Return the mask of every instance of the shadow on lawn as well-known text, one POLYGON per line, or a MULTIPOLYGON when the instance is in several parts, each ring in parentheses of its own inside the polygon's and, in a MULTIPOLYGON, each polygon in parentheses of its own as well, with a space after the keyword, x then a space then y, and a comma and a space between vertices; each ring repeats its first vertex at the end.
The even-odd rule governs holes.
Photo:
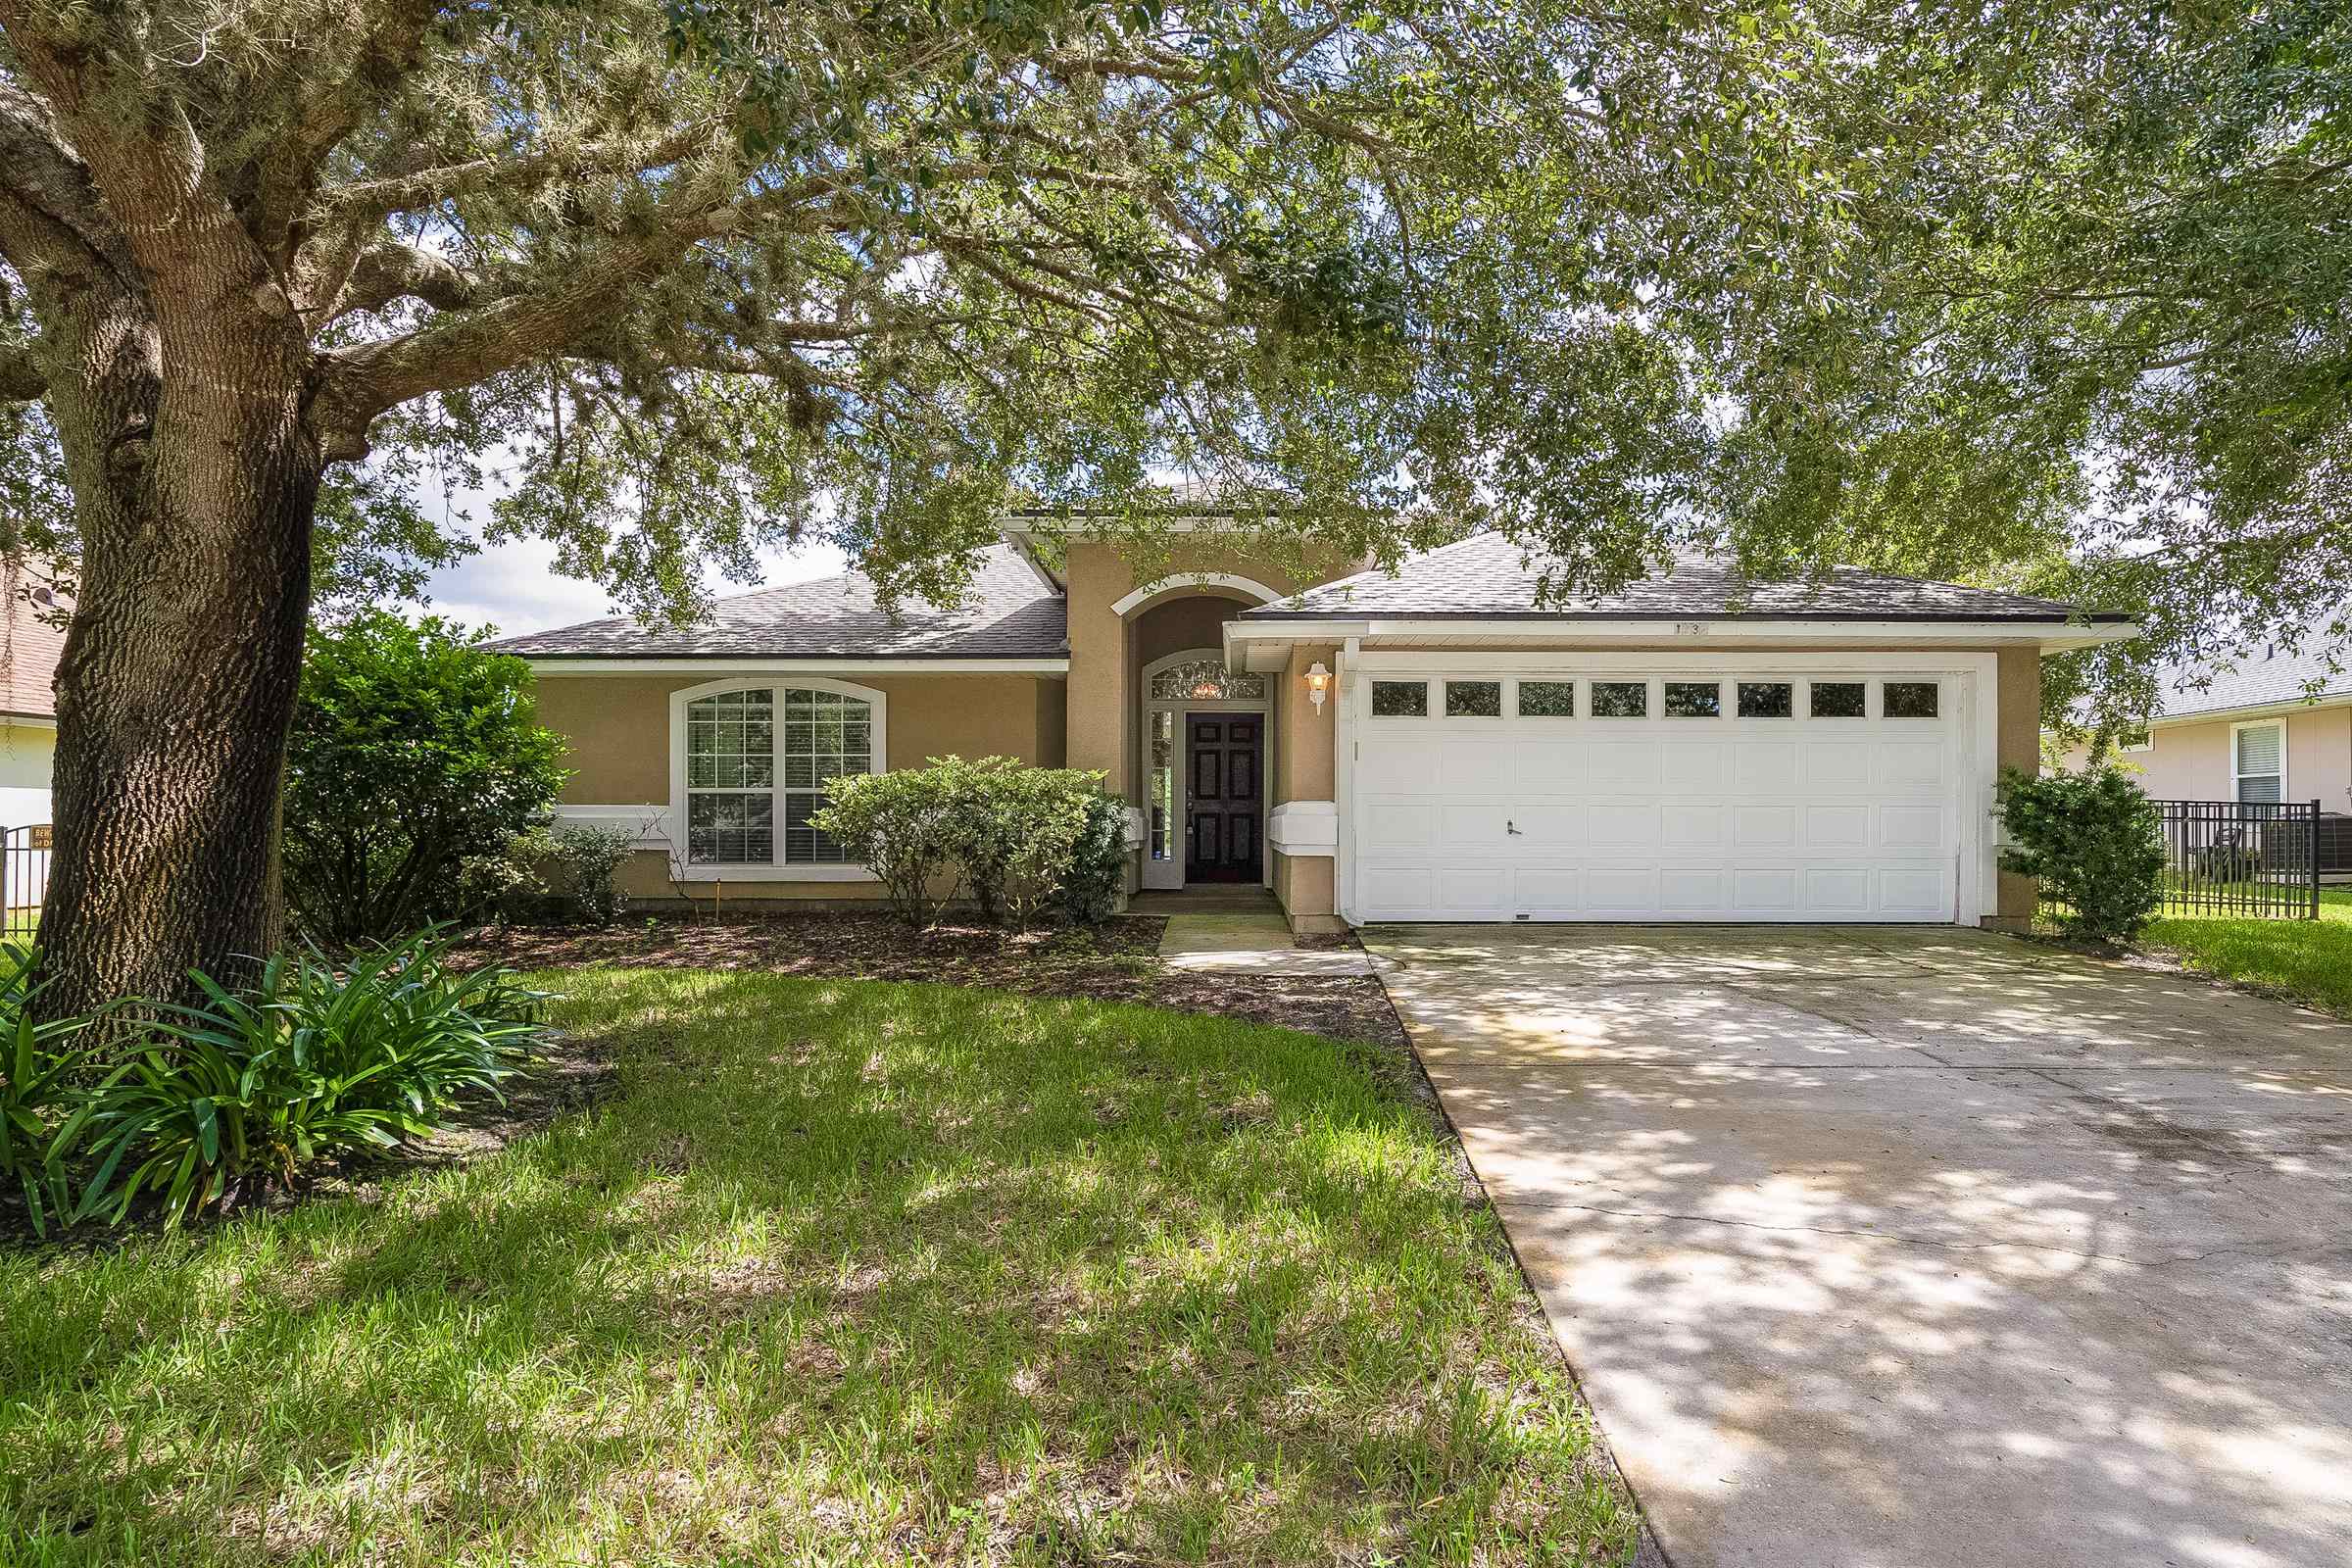
POLYGON ((1427 1116, 1331 1041, 1138 1008, 1019 1000, 986 992, 684 974, 573 974, 568 1021, 615 1043, 617 1098, 494 1158, 394 1186, 373 1205, 338 1201, 42 1268, 0 1260, 0 1368, 17 1400, 0 1418, 0 1531, 40 1534, 62 1561, 348 1553, 715 1560, 746 1551, 804 1560, 926 1556, 1068 1563, 1111 1556, 1319 1561, 1342 1555, 1616 1561, 1631 1545, 1633 1522, 1486 1211, 1466 1201, 1427 1116))

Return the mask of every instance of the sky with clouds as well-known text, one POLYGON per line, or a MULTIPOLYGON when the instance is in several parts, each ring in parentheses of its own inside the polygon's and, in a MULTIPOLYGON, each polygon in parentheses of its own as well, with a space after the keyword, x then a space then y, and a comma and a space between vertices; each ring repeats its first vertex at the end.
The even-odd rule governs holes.
MULTIPOLYGON (((456 565, 430 575, 421 609, 470 626, 494 624, 502 634, 513 635, 555 628, 619 613, 605 590, 592 582, 559 573, 554 566, 556 548, 542 539, 525 539, 485 547, 456 565)), ((706 586, 716 596, 838 575, 847 569, 845 554, 832 546, 817 546, 795 552, 769 551, 760 555, 761 577, 756 582, 734 581, 712 572, 706 575, 706 586)), ((478 519, 488 514, 482 496, 469 494, 455 499, 454 511, 478 519)), ((466 528, 453 519, 452 528, 466 528)))

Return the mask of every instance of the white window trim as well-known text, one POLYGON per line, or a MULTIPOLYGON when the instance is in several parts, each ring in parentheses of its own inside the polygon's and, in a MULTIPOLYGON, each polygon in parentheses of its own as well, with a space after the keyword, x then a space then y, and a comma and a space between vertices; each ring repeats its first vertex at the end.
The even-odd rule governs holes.
POLYGON ((2251 729, 2276 729, 2278 733, 2278 764, 2276 776, 2278 781, 2278 803, 2283 804, 2290 799, 2288 784, 2288 739, 2286 718, 2281 717, 2235 722, 2230 726, 2230 754, 2232 802, 2244 804, 2268 804, 2264 803, 2244 803, 2240 791, 2242 780, 2248 777, 2270 777, 2269 773, 2247 774, 2239 771, 2239 733, 2251 729))
MULTIPOLYGON (((855 882, 875 880, 872 872, 860 863, 821 864, 792 863, 747 864, 695 863, 685 859, 688 802, 686 754, 688 706, 696 700, 736 691, 794 688, 828 691, 869 704, 871 711, 870 772, 877 774, 887 771, 887 695, 876 689, 828 677, 781 672, 737 675, 672 691, 669 698, 668 740, 670 770, 670 802, 666 831, 670 853, 677 857, 689 882, 855 882)), ((775 772, 774 843, 780 855, 784 843, 783 773, 780 756, 775 772)), ((784 721, 779 702, 776 723, 784 721)))
MULTIPOLYGON (((1341 915, 1351 924, 1361 924, 1355 885, 1356 828, 1363 816, 1353 754, 1358 726, 1493 725, 1493 720, 1371 717, 1370 689, 1373 680, 1442 679, 1446 673, 1523 675, 1579 681, 1579 717, 1570 720, 1516 716, 1514 681, 1506 692, 1505 723, 1537 725, 1635 724, 1647 721, 1590 718, 1590 680, 1648 678, 1651 715, 1658 715, 1663 679, 1713 673, 1722 679, 1861 680, 1868 683, 1868 714, 1873 721, 1951 726, 1956 760, 1950 793, 1959 837, 1954 906, 1955 924, 1972 927, 1998 913, 1997 843, 1991 820, 1998 771, 1998 662, 1992 652, 1926 650, 1779 653, 1757 649, 1728 649, 1715 652, 1591 650, 1575 651, 1522 650, 1471 653, 1365 649, 1349 638, 1343 657, 1338 725, 1341 823, 1337 877, 1341 915), (1883 680, 1936 681, 1939 717, 1932 720, 1885 720, 1880 710, 1883 680), (1753 660, 1752 671, 1736 667, 1753 660)), ((1836 725, 1851 721, 1804 716, 1791 720, 1683 720, 1695 728, 1711 723, 1836 725)))

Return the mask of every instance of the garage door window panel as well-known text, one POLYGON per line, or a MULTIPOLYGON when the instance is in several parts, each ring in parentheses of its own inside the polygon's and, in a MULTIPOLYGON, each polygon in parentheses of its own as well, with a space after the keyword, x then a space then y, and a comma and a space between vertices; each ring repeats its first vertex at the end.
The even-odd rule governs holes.
POLYGON ((1793 686, 1788 682, 1742 682, 1737 683, 1737 715, 1741 718, 1791 718, 1794 712, 1793 686))
POLYGON ((1445 688, 1446 715, 1449 717, 1500 717, 1502 712, 1501 683, 1494 680, 1476 680, 1466 681, 1448 680, 1443 683, 1445 688))
POLYGON ((1576 711, 1575 693, 1576 689, 1574 681, 1536 681, 1524 680, 1517 683, 1516 710, 1520 717, 1573 717, 1576 711))
POLYGON ((1722 716, 1722 691, 1720 682, 1697 682, 1666 681, 1663 693, 1663 710, 1667 717, 1684 718, 1713 718, 1722 716))
POLYGON ((1591 712, 1594 718, 1644 718, 1648 716, 1648 683, 1644 681, 1593 681, 1591 690, 1591 712))
POLYGON ((1938 685, 1932 681, 1887 681, 1883 684, 1882 712, 1886 719, 1936 719, 1938 715, 1938 685))
POLYGON ((1371 712, 1373 717, 1426 717, 1429 712, 1429 694, 1427 681, 1374 680, 1371 691, 1371 712))
POLYGON ((1830 682, 1816 681, 1809 683, 1808 715, 1815 719, 1862 719, 1866 717, 1867 700, 1867 683, 1860 681, 1830 682))

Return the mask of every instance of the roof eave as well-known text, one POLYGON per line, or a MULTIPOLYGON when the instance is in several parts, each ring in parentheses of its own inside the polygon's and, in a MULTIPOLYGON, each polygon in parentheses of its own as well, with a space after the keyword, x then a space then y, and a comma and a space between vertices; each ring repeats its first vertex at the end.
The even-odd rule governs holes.
POLYGON ((1737 640, 1744 644, 1810 646, 1893 642, 1927 646, 2024 646, 2048 654, 2129 640, 2141 634, 2138 624, 2130 621, 2070 619, 1741 616, 1633 617, 1627 616, 1513 616, 1451 614, 1334 616, 1296 612, 1259 611, 1227 621, 1223 637, 1229 664, 1251 644, 1343 643, 1354 638, 1366 647, 1441 638, 1454 645, 1508 647, 1550 644, 1594 647, 1638 643, 1695 648, 1737 640))
POLYGON ((2149 721, 2151 728, 2169 727, 2281 716, 2329 708, 2352 706, 2352 690, 2317 693, 2311 696, 2166 713, 2149 721))
POLYGON ((1067 675, 1069 661, 1066 655, 1043 656, 948 655, 810 655, 773 656, 713 654, 668 655, 550 654, 520 654, 535 675, 571 676, 637 674, 771 674, 886 673, 1067 675))

